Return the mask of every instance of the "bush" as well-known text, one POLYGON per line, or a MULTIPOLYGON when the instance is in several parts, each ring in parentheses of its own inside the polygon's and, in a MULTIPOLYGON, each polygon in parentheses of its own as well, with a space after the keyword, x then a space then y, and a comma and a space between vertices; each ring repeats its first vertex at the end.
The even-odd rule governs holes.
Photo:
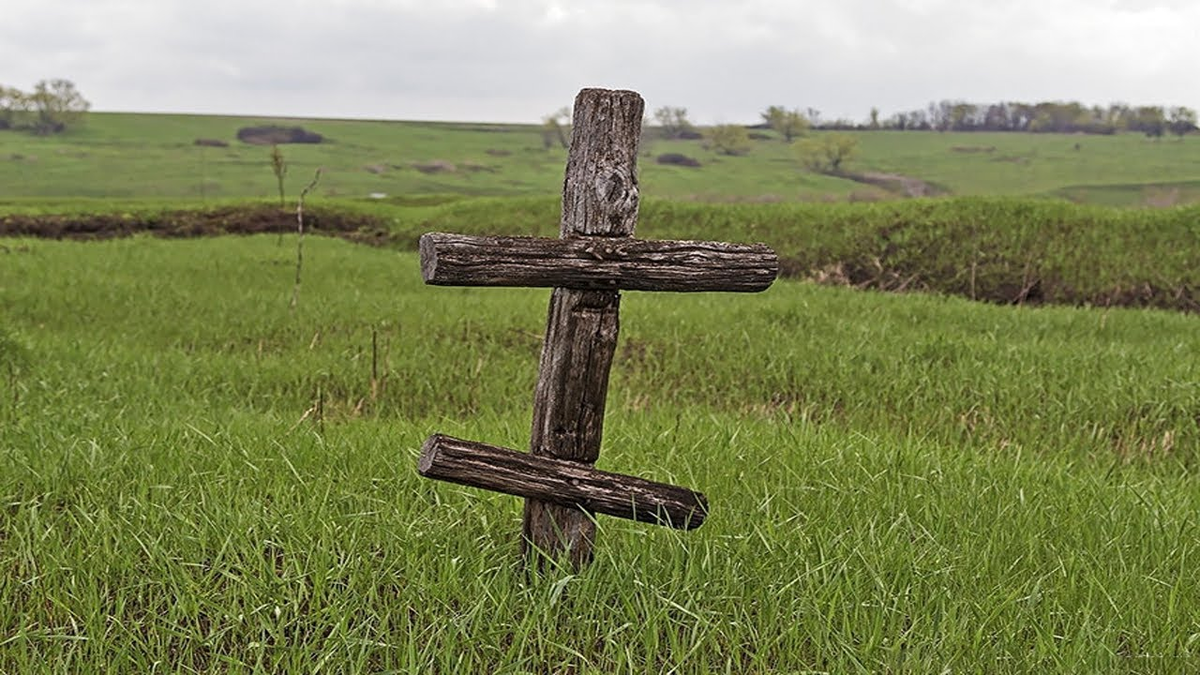
POLYGON ((258 126, 244 127, 238 130, 237 137, 240 141, 250 144, 259 145, 274 145, 291 143, 308 144, 320 144, 324 139, 322 135, 314 132, 308 131, 299 126, 287 127, 276 125, 258 126))
POLYGON ((730 124, 716 126, 710 129, 707 136, 708 146, 720 154, 729 155, 745 155, 751 150, 751 142, 747 130, 742 126, 730 124))
POLYGON ((659 164, 679 166, 690 167, 700 167, 701 163, 695 159, 679 153, 667 153, 659 155, 655 161, 659 164))
POLYGON ((811 171, 832 175, 840 175, 844 170, 844 166, 856 152, 858 141, 855 137, 839 133, 828 133, 819 137, 807 138, 795 143, 795 153, 800 162, 811 171))
POLYGON ((48 135, 63 132, 68 128, 82 123, 84 116, 90 108, 90 102, 83 98, 71 81, 61 79, 39 81, 32 92, 23 92, 17 89, 0 86, 0 129, 14 129, 28 131, 37 135, 48 135))
POLYGON ((195 146, 210 147, 228 147, 229 143, 223 140, 208 138, 196 138, 193 143, 195 146))

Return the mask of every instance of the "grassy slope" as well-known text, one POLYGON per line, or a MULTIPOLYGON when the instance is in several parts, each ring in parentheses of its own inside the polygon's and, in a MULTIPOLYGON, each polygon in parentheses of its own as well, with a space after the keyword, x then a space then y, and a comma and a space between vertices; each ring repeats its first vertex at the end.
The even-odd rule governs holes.
POLYGON ((1151 140, 1136 134, 1100 136, 981 133, 916 134, 888 132, 875 134, 858 134, 862 141, 861 163, 873 169, 917 176, 950 189, 954 194, 1005 195, 1056 193, 1074 186, 1091 185, 1100 193, 1112 185, 1153 184, 1200 178, 1200 144, 1191 139, 1180 141, 1173 139, 1151 140))
MULTIPOLYGON (((783 275, 884 290, 925 290, 1002 303, 1041 303, 1107 306, 1146 306, 1200 312, 1200 228, 1197 208, 1121 209, 1074 205, 1058 201, 991 197, 896 201, 877 204, 704 204, 648 199, 641 208, 638 236, 653 239, 709 239, 766 242, 780 254, 783 275)), ((558 196, 474 198, 418 196, 377 200, 313 200, 308 203, 309 226, 357 231, 357 238, 413 251, 421 234, 432 230, 476 234, 557 236, 560 206, 558 196)), ((294 213, 264 204, 231 203, 222 208, 172 210, 156 202, 107 202, 72 200, 56 203, 23 202, 0 205, 0 233, 87 236, 105 228, 123 231, 150 230, 170 236, 192 233, 290 231, 296 228, 294 213)))
MULTIPOLYGON (((1003 198, 963 198, 863 204, 694 204, 649 199, 641 209, 637 234, 652 239, 707 239, 766 242, 779 253, 785 273, 874 288, 933 291, 998 302, 1154 306, 1197 311, 1200 307, 1200 212, 1194 207, 1153 210, 1123 210, 1075 205, 1052 201, 1003 198)), ((467 200, 421 211, 418 217, 408 218, 398 209, 392 227, 398 240, 411 248, 422 232, 433 230, 468 233, 555 236, 560 209, 554 197, 495 200, 467 200)))
MULTIPOLYGON (((25 197, 186 198, 271 197, 275 188, 266 148, 241 144, 233 138, 238 127, 263 120, 230 117, 94 113, 86 127, 47 139, 0 132, 0 198, 25 197), (200 136, 232 141, 230 148, 202 148, 191 145, 200 136)), ((1150 142, 1139 136, 1089 137, 1052 135, 860 132, 861 151, 851 170, 899 173, 929 181, 957 195, 1057 195, 1084 201, 1130 205, 1192 202, 1198 193, 1200 146, 1194 139, 1150 142)), ((326 168, 319 193, 329 196, 364 196, 375 191, 396 195, 436 193, 503 195, 557 193, 562 180, 563 150, 543 151, 536 126, 318 120, 282 120, 286 124, 301 124, 330 138, 330 144, 284 147, 291 168, 287 188, 294 196, 319 166, 326 168), (440 161, 455 165, 453 172, 421 173, 411 165, 440 161)), ((759 141, 746 157, 720 157, 693 141, 660 141, 646 143, 641 168, 644 194, 665 198, 709 200, 842 200, 851 195, 878 196, 878 190, 852 181, 801 172, 789 147, 777 141, 759 141), (705 163, 701 169, 661 166, 652 158, 666 152, 682 152, 705 163)))
POLYGON ((299 311, 287 312, 295 242, 260 237, 167 242, 142 238, 92 244, 9 240, 0 271, 0 570, 0 671, 149 671, 160 661, 174 669, 495 672, 578 670, 601 672, 941 671, 1174 672, 1200 667, 1195 469, 1200 438, 1200 340, 1195 317, 1144 311, 1026 310, 929 297, 864 294, 785 281, 761 296, 627 294, 602 466, 699 487, 716 505, 706 526, 687 535, 605 519, 597 564, 583 576, 555 574, 525 585, 509 568, 519 516, 518 500, 420 480, 412 469, 417 446, 433 430, 520 447, 527 437, 528 409, 546 303, 545 291, 422 288, 413 255, 310 239, 299 311), (371 395, 371 332, 381 344, 382 393, 371 395), (323 400, 323 423, 304 413, 323 400))

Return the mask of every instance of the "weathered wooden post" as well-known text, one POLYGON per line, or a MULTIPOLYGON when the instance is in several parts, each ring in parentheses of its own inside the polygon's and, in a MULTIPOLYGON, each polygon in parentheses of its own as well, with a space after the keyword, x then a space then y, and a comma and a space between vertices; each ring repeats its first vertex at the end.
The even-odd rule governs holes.
POLYGON ((572 136, 564 186, 560 238, 481 237, 436 233, 425 234, 420 241, 422 274, 427 284, 553 287, 534 403, 531 448, 529 454, 435 434, 425 443, 419 463, 420 475, 526 497, 522 542, 526 558, 566 558, 576 570, 591 561, 595 534, 595 512, 688 529, 701 525, 709 507, 703 494, 683 488, 592 469, 600 450, 609 372, 618 335, 619 290, 682 291, 762 291, 774 281, 778 268, 777 256, 767 246, 688 241, 633 240, 639 202, 636 162, 644 104, 637 92, 583 89, 575 100, 572 136))

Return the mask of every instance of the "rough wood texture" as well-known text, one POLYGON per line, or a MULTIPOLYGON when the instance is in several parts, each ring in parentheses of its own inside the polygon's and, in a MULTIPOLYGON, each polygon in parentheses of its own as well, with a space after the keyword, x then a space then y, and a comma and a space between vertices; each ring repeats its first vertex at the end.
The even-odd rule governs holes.
POLYGON ((638 212, 639 200, 636 166, 644 104, 642 97, 637 92, 599 89, 582 89, 576 97, 573 108, 572 133, 564 185, 561 231, 562 238, 584 235, 628 237, 633 235, 638 212))
POLYGON ((778 258, 774 251, 762 244, 747 245, 698 241, 661 241, 589 237, 562 239, 518 237, 472 236, 442 233, 427 233, 420 238, 421 269, 425 282, 433 285, 466 286, 562 287, 575 289, 698 292, 706 291, 757 292, 769 287, 778 274, 778 258))
MULTIPOLYGON (((534 404, 531 454, 592 464, 600 449, 609 368, 617 342, 619 295, 614 291, 556 289, 552 295, 534 404)), ((639 204, 636 165, 644 102, 636 92, 584 89, 575 97, 572 136, 565 175, 560 237, 633 237, 639 204)), ((576 570, 592 561, 595 523, 585 512, 543 500, 526 499, 523 521, 523 545, 527 561, 536 558, 539 567, 548 559, 566 558, 576 570)))
POLYGON ((593 463, 597 459, 601 441, 609 372, 616 345, 619 326, 619 294, 608 291, 581 291, 559 288, 552 292, 546 333, 535 391, 531 451, 536 455, 546 455, 578 462, 593 463))
MULTIPOLYGON (((547 327, 535 392, 531 447, 531 454, 579 462, 583 467, 596 461, 600 449, 609 373, 617 342, 619 295, 612 291, 585 291, 556 288, 551 297, 547 327)), ((523 520, 523 548, 527 561, 536 558, 540 567, 547 561, 541 555, 552 559, 566 558, 576 570, 591 562, 595 530, 595 521, 577 509, 538 499, 526 499, 523 520)))
POLYGON ((434 434, 424 443, 418 469, 422 476, 549 502, 589 519, 588 514, 597 513, 683 529, 693 529, 703 524, 709 505, 704 495, 686 488, 598 470, 580 463, 535 456, 491 445, 434 434))

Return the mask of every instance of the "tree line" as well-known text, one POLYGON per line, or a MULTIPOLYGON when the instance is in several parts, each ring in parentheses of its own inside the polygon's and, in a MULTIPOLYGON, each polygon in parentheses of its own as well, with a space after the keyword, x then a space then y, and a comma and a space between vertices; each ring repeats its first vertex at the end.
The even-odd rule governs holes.
MULTIPOLYGON (((861 131, 867 130, 1060 133, 1114 134, 1120 132, 1134 132, 1157 138, 1171 133, 1181 137, 1198 129, 1196 110, 1183 106, 1134 106, 1123 103, 1113 103, 1107 106, 1087 106, 1078 102, 1045 102, 1033 103, 1007 102, 980 104, 951 100, 930 103, 927 107, 896 113, 884 119, 877 108, 872 108, 865 123, 845 119, 825 120, 817 109, 788 109, 782 106, 771 106, 761 113, 762 121, 747 128, 773 129, 788 143, 810 130, 861 131)), ((660 136, 666 138, 700 138, 699 134, 688 119, 686 108, 664 107, 654 111, 653 121, 657 122, 660 136)))
POLYGON ((39 81, 30 92, 26 92, 16 88, 0 85, 0 130, 19 130, 41 135, 48 135, 61 132, 81 122, 91 104, 84 98, 71 81, 63 79, 52 79, 39 81))
MULTIPOLYGON (((820 111, 813 108, 802 109, 773 105, 760 113, 761 122, 751 125, 721 124, 700 131, 689 120, 686 108, 666 106, 656 109, 643 128, 644 136, 668 139, 703 139, 705 147, 720 154, 739 155, 749 153, 753 140, 770 138, 754 130, 772 129, 779 139, 794 146, 798 160, 812 171, 837 175, 845 172, 845 164, 856 152, 858 139, 839 133, 811 137, 809 130, 834 131, 863 131, 867 130, 1058 133, 1114 134, 1121 131, 1143 133, 1156 139, 1170 132, 1181 137, 1197 129, 1197 113, 1188 107, 1134 106, 1122 103, 1089 107, 1077 102, 1061 102, 976 104, 960 101, 943 100, 918 109, 881 118, 878 108, 872 108, 867 122, 857 123, 842 119, 830 121, 822 120, 820 111), (653 133, 647 130, 652 121, 658 124, 653 133)), ((567 115, 569 111, 565 109, 558 115, 567 115)))
POLYGON ((1152 137, 1160 137, 1168 133, 1182 136, 1197 129, 1197 112, 1185 106, 1134 106, 1124 103, 1087 106, 1078 102, 1041 102, 1037 103, 1005 102, 982 104, 960 101, 945 100, 931 103, 925 108, 896 113, 880 121, 877 109, 873 109, 870 121, 864 125, 849 124, 843 121, 826 124, 813 124, 818 128, 852 128, 935 131, 984 131, 1009 132, 1112 134, 1124 131, 1142 133, 1152 137))
MULTIPOLYGON (((658 124, 654 132, 649 131, 651 118, 643 127, 643 135, 648 137, 652 133, 659 138, 680 140, 699 139, 707 149, 722 155, 743 155, 749 153, 755 140, 766 140, 772 138, 756 129, 771 129, 777 133, 780 140, 793 145, 794 153, 801 164, 812 171, 841 176, 845 171, 845 164, 856 152, 858 139, 846 134, 831 133, 812 138, 808 133, 819 114, 814 110, 787 109, 782 106, 771 106, 761 114, 762 122, 756 125, 721 124, 710 127, 701 132, 689 120, 686 108, 665 106, 655 110, 651 119, 658 124)), ((659 159, 660 163, 671 163, 689 166, 699 166, 698 162, 677 153, 669 153, 659 159)))

